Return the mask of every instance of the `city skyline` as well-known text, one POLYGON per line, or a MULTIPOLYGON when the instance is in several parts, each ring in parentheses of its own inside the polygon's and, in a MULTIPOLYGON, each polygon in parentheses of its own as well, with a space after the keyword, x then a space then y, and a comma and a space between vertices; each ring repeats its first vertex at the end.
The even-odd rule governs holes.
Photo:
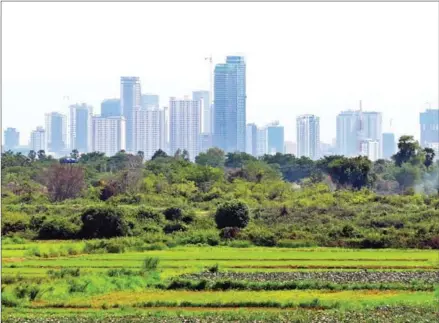
POLYGON ((195 8, 202 12, 213 12, 217 14, 197 15, 196 23, 186 18, 195 17, 195 11, 187 10, 188 15, 178 29, 162 26, 158 32, 148 34, 150 43, 163 44, 155 52, 141 46, 135 51, 108 50, 108 43, 131 44, 138 35, 127 30, 157 30, 156 26, 164 16, 178 23, 184 18, 168 10, 167 4, 153 3, 112 4, 96 26, 73 24, 75 12, 81 12, 85 19, 93 19, 102 7, 98 4, 31 4, 41 12, 43 7, 57 13, 41 20, 18 3, 6 3, 3 7, 3 129, 14 126, 20 133, 20 144, 26 144, 32 130, 39 125, 44 125, 44 113, 55 111, 68 115, 68 105, 84 102, 98 111, 103 98, 120 98, 120 75, 135 75, 140 77, 143 93, 155 93, 162 98, 162 107, 169 97, 182 97, 196 91, 210 89, 209 66, 204 57, 212 55, 214 65, 223 62, 225 57, 240 51, 247 63, 247 123, 265 124, 266 120, 280 120, 285 129, 285 140, 297 141, 295 119, 297 115, 309 113, 320 116, 322 142, 330 143, 335 137, 335 118, 340 111, 357 108, 359 99, 363 101, 363 110, 383 112, 383 132, 394 132, 397 137, 406 133, 420 139, 418 123, 419 113, 429 108, 438 109, 437 47, 438 37, 437 3, 332 3, 315 5, 302 3, 271 3, 247 4, 243 3, 175 4, 174 8, 195 8), (123 13, 134 24, 111 24, 123 13), (260 18, 276 14, 276 19, 266 24, 260 25, 260 18), (227 25, 220 23, 221 11, 230 13, 227 25), (250 7, 253 13, 242 25, 241 17, 250 7), (147 22, 137 19, 146 10, 152 15, 147 22), (60 51, 70 47, 86 47, 87 51, 60 51), (199 27, 202 22, 210 26, 208 36, 199 27), (24 28, 24 21, 36 26, 32 29, 24 28), (178 53, 170 49, 176 46, 183 46, 178 53), (56 35, 52 36, 53 24, 57 26, 56 35), (312 23, 318 18, 320 28, 312 23), (392 24, 388 23, 388 15, 392 15, 392 24), (388 129, 392 118, 393 129, 388 129), (201 33, 200 37, 187 37, 201 33))

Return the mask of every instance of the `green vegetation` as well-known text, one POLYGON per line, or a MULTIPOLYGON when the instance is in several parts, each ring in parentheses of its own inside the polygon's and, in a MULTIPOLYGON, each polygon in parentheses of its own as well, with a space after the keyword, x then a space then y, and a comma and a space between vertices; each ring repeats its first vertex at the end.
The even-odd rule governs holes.
POLYGON ((27 156, 5 152, 2 156, 2 319, 7 322, 49 322, 51 316, 64 322, 90 320, 124 322, 175 322, 197 320, 204 322, 246 321, 251 322, 289 321, 294 322, 379 322, 434 321, 437 311, 439 228, 439 163, 434 162, 434 151, 421 148, 412 137, 402 136, 392 161, 379 160, 373 163, 363 157, 328 156, 316 161, 289 155, 267 155, 257 159, 244 153, 225 153, 215 148, 201 154, 191 164, 187 151, 179 151, 172 157, 159 150, 150 161, 144 162, 140 151, 136 156, 121 152, 109 158, 99 153, 80 154, 72 152, 78 163, 65 165, 41 151, 27 156))

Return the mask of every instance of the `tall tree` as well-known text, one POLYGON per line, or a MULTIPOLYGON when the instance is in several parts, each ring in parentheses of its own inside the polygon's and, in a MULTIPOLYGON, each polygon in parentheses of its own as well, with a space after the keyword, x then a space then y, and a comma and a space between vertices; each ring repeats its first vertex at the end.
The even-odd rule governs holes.
POLYGON ((37 152, 38 158, 39 160, 43 161, 47 159, 47 158, 46 154, 44 150, 40 150, 37 152))
POLYGON ((427 169, 432 165, 434 161, 435 153, 433 149, 431 148, 424 148, 423 152, 424 152, 425 159, 424 160, 424 164, 427 169))
POLYGON ((61 201, 68 199, 79 197, 80 194, 85 186, 85 173, 83 167, 77 165, 63 164, 53 164, 43 175, 43 181, 46 186, 52 201, 61 201))
POLYGON ((224 151, 218 148, 214 147, 209 149, 205 152, 200 153, 195 159, 195 162, 200 165, 204 166, 219 167, 224 167, 225 160, 225 156, 224 151))
POLYGON ((77 149, 73 149, 71 153, 70 152, 70 157, 76 160, 79 158, 79 153, 77 149))
POLYGON ((28 158, 32 161, 30 162, 34 162, 37 156, 36 152, 34 150, 30 150, 28 154, 28 158))
POLYGON ((422 163, 421 162, 420 150, 421 150, 419 143, 415 140, 413 136, 401 136, 398 143, 398 152, 392 156, 393 161, 394 159, 396 167, 401 167, 402 164, 409 162, 414 165, 422 163))

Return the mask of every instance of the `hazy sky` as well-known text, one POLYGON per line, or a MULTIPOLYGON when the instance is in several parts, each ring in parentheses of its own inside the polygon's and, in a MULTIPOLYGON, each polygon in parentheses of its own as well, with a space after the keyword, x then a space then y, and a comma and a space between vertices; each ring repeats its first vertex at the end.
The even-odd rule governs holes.
POLYGON ((300 114, 313 113, 321 117, 321 137, 323 142, 330 142, 335 136, 335 117, 341 110, 357 108, 359 100, 363 99, 363 109, 383 111, 384 131, 389 131, 389 120, 393 118, 393 129, 396 134, 407 133, 419 135, 419 112, 425 110, 428 100, 433 108, 438 108, 438 91, 439 3, 160 3, 9 3, 2 3, 2 127, 17 127, 21 133, 20 143, 27 144, 30 131, 38 125, 44 125, 44 113, 52 111, 68 112, 66 96, 73 102, 88 102, 98 114, 102 99, 120 96, 120 75, 141 77, 142 91, 160 94, 161 105, 166 105, 170 96, 190 95, 193 90, 209 88, 209 67, 204 58, 212 53, 214 63, 223 63, 226 55, 243 54, 247 61, 247 121, 262 125, 278 118, 285 127, 286 139, 296 141, 295 117, 300 114))

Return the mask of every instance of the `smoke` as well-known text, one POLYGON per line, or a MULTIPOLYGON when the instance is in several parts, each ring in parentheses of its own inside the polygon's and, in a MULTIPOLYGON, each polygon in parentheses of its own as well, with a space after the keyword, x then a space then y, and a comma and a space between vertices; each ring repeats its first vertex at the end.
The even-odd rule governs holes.
POLYGON ((435 168, 433 171, 429 172, 424 172, 421 179, 414 187, 415 194, 416 193, 430 195, 434 195, 439 194, 439 168, 435 168))

